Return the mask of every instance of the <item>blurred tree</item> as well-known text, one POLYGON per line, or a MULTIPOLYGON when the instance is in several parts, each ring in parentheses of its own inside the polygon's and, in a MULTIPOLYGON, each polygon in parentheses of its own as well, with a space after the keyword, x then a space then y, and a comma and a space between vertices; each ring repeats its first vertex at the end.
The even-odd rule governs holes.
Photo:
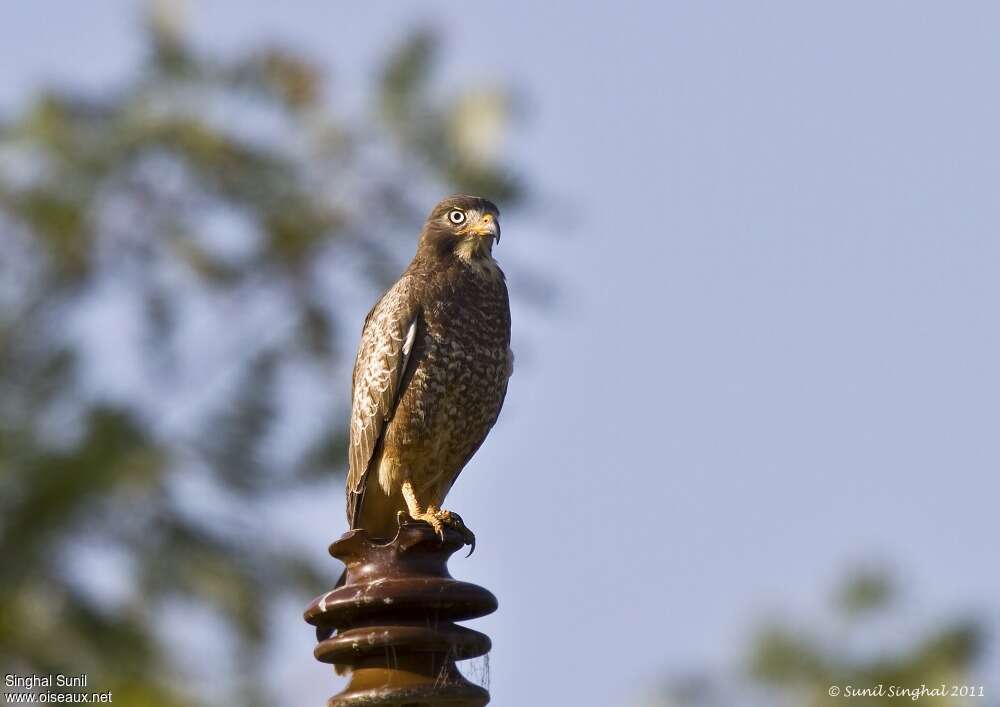
POLYGON ((804 707, 898 707, 926 702, 937 707, 957 707, 995 704, 987 685, 982 696, 920 696, 891 694, 890 687, 939 689, 941 685, 974 686, 983 684, 973 671, 984 650, 985 636, 982 622, 969 618, 960 618, 920 631, 898 614, 897 591, 891 576, 881 571, 864 568, 850 574, 834 596, 835 612, 831 621, 824 618, 806 628, 793 626, 786 618, 769 621, 756 632, 747 655, 746 673, 733 679, 699 676, 671 683, 659 704, 672 707, 706 707, 744 705, 804 707), (831 686, 840 692, 831 696, 831 686))
POLYGON ((331 114, 321 71, 296 53, 275 47, 220 61, 191 49, 165 3, 148 25, 149 57, 136 78, 114 92, 83 95, 48 89, 19 117, 0 123, 0 557, 0 665, 21 673, 90 673, 92 685, 115 692, 115 702, 132 706, 198 704, 172 669, 160 637, 164 612, 177 605, 221 617, 238 635, 240 704, 267 704, 253 661, 266 641, 267 606, 291 588, 325 586, 304 558, 277 544, 256 521, 273 495, 340 473, 343 465, 347 378, 361 308, 409 259, 424 211, 444 190, 486 194, 508 207, 520 197, 519 184, 495 161, 497 132, 509 113, 503 93, 476 88, 441 98, 430 84, 437 41, 419 31, 392 52, 374 89, 373 114, 352 119, 331 114), (352 315, 341 339, 338 318, 348 304, 352 315))

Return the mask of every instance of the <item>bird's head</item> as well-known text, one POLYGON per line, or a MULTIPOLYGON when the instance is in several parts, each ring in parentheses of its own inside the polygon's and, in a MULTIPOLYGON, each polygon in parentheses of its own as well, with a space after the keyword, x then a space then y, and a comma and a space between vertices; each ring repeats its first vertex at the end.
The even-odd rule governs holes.
POLYGON ((421 235, 420 248, 429 248, 440 255, 453 255, 467 262, 485 261, 492 260, 492 245, 500 240, 499 210, 493 203, 481 197, 461 195, 445 198, 435 206, 425 224, 421 235))

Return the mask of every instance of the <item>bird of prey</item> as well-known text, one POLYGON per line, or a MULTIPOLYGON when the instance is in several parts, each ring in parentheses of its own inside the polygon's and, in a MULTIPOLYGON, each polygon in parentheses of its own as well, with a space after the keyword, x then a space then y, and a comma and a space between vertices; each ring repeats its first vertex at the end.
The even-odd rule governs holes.
POLYGON ((365 529, 372 538, 388 541, 396 535, 401 514, 429 523, 443 539, 445 525, 457 528, 474 547, 474 537, 457 515, 440 507, 446 495, 499 416, 514 361, 510 346, 510 310, 505 278, 491 252, 500 235, 498 207, 482 197, 450 196, 436 205, 423 226, 415 257, 397 282, 379 299, 366 318, 354 367, 346 509, 351 529, 365 529))

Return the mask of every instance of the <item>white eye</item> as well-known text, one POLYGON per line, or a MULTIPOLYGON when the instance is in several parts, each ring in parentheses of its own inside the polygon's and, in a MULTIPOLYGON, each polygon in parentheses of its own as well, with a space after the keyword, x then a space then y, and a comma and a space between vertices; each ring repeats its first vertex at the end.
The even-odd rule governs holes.
POLYGON ((456 209, 449 212, 448 217, 451 223, 456 224, 460 224, 464 222, 466 217, 463 211, 456 209))

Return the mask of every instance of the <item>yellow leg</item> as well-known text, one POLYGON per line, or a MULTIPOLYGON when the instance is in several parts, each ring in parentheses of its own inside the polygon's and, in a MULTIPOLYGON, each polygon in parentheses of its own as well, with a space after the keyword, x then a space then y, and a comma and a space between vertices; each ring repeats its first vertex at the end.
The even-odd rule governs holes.
POLYGON ((441 539, 444 540, 444 526, 450 526, 462 533, 466 543, 471 545, 474 550, 475 544, 475 535, 464 524, 461 518, 456 514, 432 505, 423 510, 410 481, 404 481, 401 491, 410 517, 414 520, 427 522, 441 539))

